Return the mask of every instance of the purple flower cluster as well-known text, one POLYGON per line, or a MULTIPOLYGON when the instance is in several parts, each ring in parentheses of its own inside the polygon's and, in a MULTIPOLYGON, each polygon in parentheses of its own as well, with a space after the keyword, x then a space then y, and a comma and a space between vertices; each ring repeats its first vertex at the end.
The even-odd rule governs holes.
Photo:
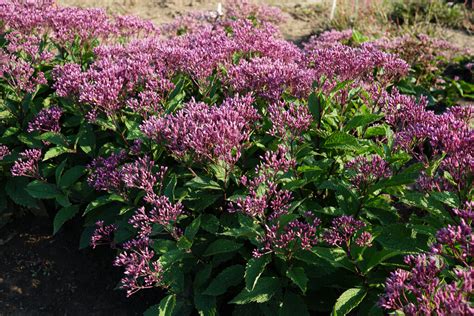
POLYGON ((236 91, 242 93, 246 93, 253 92, 258 95, 269 100, 275 101, 279 100, 284 92, 300 97, 304 97, 310 93, 312 83, 314 76, 313 72, 302 67, 297 62, 289 62, 278 59, 272 59, 268 57, 256 57, 249 61, 243 60, 238 64, 230 67, 227 72, 227 78, 231 87, 236 91))
POLYGON ((121 177, 126 187, 142 189, 146 192, 151 193, 158 180, 163 178, 166 169, 163 169, 158 175, 154 175, 152 169, 154 165, 154 161, 150 160, 149 156, 146 156, 142 158, 137 158, 137 160, 132 163, 125 164, 121 169, 121 177))
POLYGON ((20 92, 27 92, 31 93, 35 91, 39 85, 46 84, 47 82, 43 72, 36 71, 32 64, 14 55, 4 53, 3 51, 0 51, 0 74, 7 82, 10 86, 14 88, 16 93, 20 95, 20 92))
POLYGON ((36 131, 43 132, 51 131, 52 132, 60 132, 60 125, 59 121, 61 117, 62 113, 61 107, 53 106, 49 108, 42 109, 33 120, 29 122, 27 131, 30 132, 36 131))
POLYGON ((370 247, 372 242, 372 236, 369 232, 365 231, 361 231, 366 225, 364 222, 357 220, 351 216, 344 215, 336 218, 332 221, 331 227, 324 232, 323 236, 323 240, 328 244, 332 246, 345 247, 348 251, 352 242, 354 242, 357 246, 362 247, 370 247))
POLYGON ((369 186, 384 178, 389 178, 392 174, 391 170, 389 165, 384 159, 377 155, 373 155, 370 159, 366 157, 361 156, 356 158, 352 160, 346 164, 346 168, 354 172, 355 173, 350 180, 353 185, 361 191, 365 190, 369 186))
POLYGON ((114 263, 115 266, 125 268, 124 277, 120 280, 121 288, 127 290, 127 296, 130 296, 142 289, 150 288, 158 286, 161 284, 163 276, 162 274, 163 270, 160 264, 157 260, 153 260, 155 254, 150 245, 150 240, 147 238, 142 238, 126 242, 123 246, 124 251, 118 255, 114 263))
POLYGON ((282 101, 269 105, 268 110, 269 118, 273 126, 269 133, 273 136, 277 136, 283 139, 289 140, 290 142, 298 138, 300 138, 303 133, 308 130, 313 120, 313 118, 309 112, 308 107, 303 105, 298 105, 294 103, 286 103, 282 101))
POLYGON ((307 222, 302 220, 295 220, 290 222, 282 228, 279 223, 269 226, 265 226, 265 236, 261 239, 262 247, 254 250, 252 255, 257 258, 268 253, 282 253, 291 257, 292 253, 300 249, 309 250, 318 243, 317 232, 318 227, 321 221, 317 218, 313 218, 311 222, 307 222))
POLYGON ((107 158, 101 157, 95 158, 92 163, 87 167, 92 171, 87 180, 89 185, 96 190, 101 191, 106 191, 121 192, 123 184, 122 183, 122 175, 121 171, 119 167, 121 163, 122 163, 126 156, 125 152, 122 151, 118 153, 114 153, 107 158))
POLYGON ((4 157, 5 157, 11 154, 10 150, 9 149, 6 145, 0 145, 0 161, 4 159, 4 157))
POLYGON ((430 176, 424 173, 418 183, 421 188, 427 190, 455 190, 460 191, 470 187, 472 182, 470 178, 474 172, 474 131, 471 126, 474 115, 474 106, 470 105, 453 107, 443 114, 438 115, 425 109, 427 103, 426 99, 421 99, 419 103, 412 97, 402 95, 396 91, 385 97, 386 106, 384 110, 386 121, 395 129, 395 143, 397 147, 409 152, 418 160, 427 164, 432 160, 432 156, 445 156, 435 173, 430 176), (455 183, 449 183, 443 176, 445 172, 449 173, 455 183), (427 154, 425 150, 426 145, 430 146, 431 154, 427 154))
POLYGON ((183 109, 174 114, 167 115, 163 117, 153 117, 144 122, 141 129, 149 138, 159 141, 163 141, 173 154, 177 157, 182 157, 190 153, 199 160, 222 161, 230 165, 234 165, 240 157, 242 147, 249 138, 255 121, 259 119, 259 115, 252 105, 254 99, 249 96, 242 97, 237 96, 226 100, 219 106, 210 106, 204 103, 199 103, 192 101, 186 104, 183 109))
POLYGON ((58 6, 52 1, 7 1, 0 4, 0 19, 3 23, 3 31, 14 30, 18 30, 25 34, 38 34, 42 35, 47 34, 58 45, 65 48, 69 48, 69 45, 77 41, 82 44, 86 44, 95 39, 103 39, 132 36, 137 37, 141 35, 154 36, 158 35, 158 28, 151 23, 135 17, 122 16, 118 17, 111 17, 106 14, 105 10, 101 9, 84 8, 62 7, 58 6))
POLYGON ((11 168, 11 174, 14 176, 23 176, 37 178, 41 178, 39 171, 38 164, 41 159, 42 154, 40 149, 28 149, 20 153, 20 158, 15 162, 11 168))
POLYGON ((474 204, 472 201, 466 203, 462 209, 455 209, 453 213, 461 217, 460 223, 456 225, 449 225, 436 233, 436 241, 432 246, 429 253, 405 257, 405 262, 411 270, 398 269, 392 273, 386 282, 385 294, 381 297, 380 304, 383 308, 393 311, 402 311, 408 315, 470 315, 474 313, 472 302, 474 291, 474 233, 472 228, 473 220, 473 209, 474 204))
POLYGON ((474 288, 474 270, 472 266, 464 268, 458 268, 453 270, 451 282, 441 278, 446 269, 446 265, 440 257, 428 254, 422 254, 415 256, 409 256, 405 257, 405 262, 411 269, 410 271, 399 269, 393 272, 387 280, 385 292, 380 301, 380 305, 386 310, 403 312, 407 315, 472 315, 474 311, 471 301, 474 288))
POLYGON ((171 236, 177 240, 182 234, 180 230, 176 225, 179 217, 183 212, 183 205, 180 203, 172 204, 166 196, 157 196, 157 195, 147 201, 147 202, 153 205, 153 208, 148 212, 145 207, 139 208, 135 214, 131 217, 129 222, 135 228, 139 230, 140 237, 148 237, 152 232, 154 224, 159 224, 171 234, 171 236))
POLYGON ((346 44, 351 38, 352 40, 353 32, 350 28, 349 30, 340 31, 334 30, 326 31, 317 36, 312 36, 305 44, 304 42, 304 47, 306 51, 313 51, 319 49, 330 48, 337 44, 346 44))
POLYGON ((95 249, 98 245, 107 244, 111 244, 113 241, 113 233, 116 231, 118 227, 114 224, 108 225, 104 225, 104 221, 97 221, 96 224, 96 228, 94 231, 90 241, 90 245, 95 249))
POLYGON ((257 166, 255 171, 256 175, 253 179, 248 179, 245 175, 241 179, 241 184, 248 188, 248 193, 246 197, 237 199, 235 203, 231 205, 230 211, 239 211, 251 217, 258 218, 264 221, 268 217, 269 221, 275 219, 282 215, 287 213, 292 197, 290 191, 278 188, 278 176, 288 171, 295 166, 295 161, 288 157, 287 149, 281 145, 276 152, 266 152, 262 162, 257 166))
POLYGON ((337 81, 356 80, 361 84, 371 84, 376 78, 383 84, 387 84, 407 74, 409 66, 406 62, 394 55, 383 52, 370 45, 365 45, 359 48, 355 48, 336 43, 328 48, 321 48, 308 46, 306 51, 308 67, 312 68, 319 78, 324 77, 331 79, 327 88, 332 88, 333 85, 332 80, 336 79, 337 81), (376 70, 384 70, 378 71, 376 76, 373 75, 376 70))

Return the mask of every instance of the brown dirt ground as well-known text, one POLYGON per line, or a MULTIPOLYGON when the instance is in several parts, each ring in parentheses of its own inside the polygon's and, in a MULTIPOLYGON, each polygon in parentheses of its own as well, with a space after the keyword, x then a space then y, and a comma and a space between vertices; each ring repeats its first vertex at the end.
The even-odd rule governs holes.
MULTIPOLYGON (((68 6, 93 7, 100 7, 106 9, 109 13, 120 14, 127 14, 136 15, 159 24, 171 22, 174 18, 187 12, 199 10, 215 10, 219 2, 224 3, 226 0, 58 0, 58 4, 68 6)), ((320 27, 327 24, 331 0, 252 0, 256 3, 263 3, 279 7, 287 16, 287 22, 281 26, 282 33, 288 40, 299 41, 313 34, 321 31, 320 27)), ((463 48, 467 48, 474 52, 474 36, 466 34, 465 32, 445 29, 436 29, 437 36, 445 39, 463 48)), ((344 0, 337 3, 344 3, 344 10, 350 10, 352 1, 344 0)), ((385 0, 370 0, 374 2, 385 0)), ((373 25, 374 29, 380 27, 373 25)), ((375 18, 369 18, 368 22, 375 18)))
POLYGON ((112 267, 114 252, 107 248, 96 250, 89 249, 78 250, 81 222, 69 223, 55 236, 51 235, 52 230, 51 219, 46 217, 32 217, 19 219, 0 229, 0 315, 81 315, 115 315, 119 316, 136 315, 141 315, 146 308, 156 303, 161 295, 160 290, 152 290, 140 292, 127 299, 124 291, 114 289, 121 276, 121 270, 112 267))

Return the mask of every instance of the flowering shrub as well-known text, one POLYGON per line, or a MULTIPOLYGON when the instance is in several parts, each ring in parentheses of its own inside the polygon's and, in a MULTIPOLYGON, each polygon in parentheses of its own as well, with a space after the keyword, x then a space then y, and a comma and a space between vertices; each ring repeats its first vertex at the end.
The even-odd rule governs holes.
POLYGON ((119 286, 129 296, 141 290, 157 290, 157 304, 148 311, 171 315, 236 313, 308 315, 318 313, 347 314, 354 310, 362 315, 396 311, 414 314, 472 313, 472 226, 474 134, 472 128, 473 106, 454 106, 439 114, 427 109, 427 99, 406 95, 401 80, 416 65, 371 42, 350 47, 352 32, 328 33, 310 41, 302 48, 283 40, 275 24, 283 18, 276 10, 234 1, 226 11, 188 15, 161 29, 134 17, 112 17, 97 9, 62 8, 50 2, 11 1, 0 4, 1 47, 0 132, 0 211, 12 207, 28 209, 49 208, 54 215, 54 234, 74 216, 82 215, 85 227, 80 247, 111 247, 118 252, 113 265, 125 271, 119 286))

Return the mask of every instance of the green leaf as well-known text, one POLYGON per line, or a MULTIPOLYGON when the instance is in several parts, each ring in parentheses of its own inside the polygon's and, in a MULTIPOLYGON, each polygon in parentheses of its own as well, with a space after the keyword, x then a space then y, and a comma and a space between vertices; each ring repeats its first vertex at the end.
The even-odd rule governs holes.
POLYGON ((54 158, 68 152, 74 152, 74 151, 66 147, 60 146, 56 147, 54 147, 49 149, 45 154, 43 160, 44 161, 46 161, 52 158, 54 158))
POLYGON ((311 113, 317 124, 319 124, 321 120, 322 106, 320 98, 319 98, 314 92, 309 95, 308 100, 308 106, 311 113))
POLYGON ((275 294, 280 288, 280 283, 277 277, 261 277, 258 281, 254 289, 250 291, 245 288, 233 299, 228 303, 237 304, 246 304, 254 302, 257 303, 263 303, 269 301, 275 294))
POLYGON ((60 179, 58 186, 62 189, 67 188, 74 184, 80 177, 84 175, 87 169, 83 166, 75 166, 70 169, 66 171, 60 179))
POLYGON ((109 195, 101 196, 94 200, 89 203, 85 210, 83 215, 87 214, 91 211, 97 208, 110 203, 115 202, 124 202, 124 199, 120 196, 115 194, 111 194, 109 195))
POLYGON ((228 239, 218 239, 210 244, 206 250, 203 255, 206 256, 211 256, 216 254, 232 252, 237 250, 241 248, 242 244, 236 242, 228 239))
POLYGON ((404 252, 410 252, 412 253, 427 250, 427 242, 426 238, 423 238, 424 236, 417 235, 413 230, 406 225, 401 223, 399 224, 395 224, 387 225, 382 227, 378 227, 379 235, 376 239, 378 243, 379 243, 386 249, 404 252))
POLYGON ((291 292, 287 291, 285 294, 282 306, 279 312, 279 316, 308 316, 310 315, 308 311, 305 303, 301 296, 291 292))
POLYGON ((40 199, 53 199, 60 195, 61 193, 57 188, 55 185, 44 182, 37 180, 35 180, 27 185, 26 190, 32 197, 40 199))
POLYGON ((219 183, 207 177, 202 177, 196 176, 196 177, 186 183, 185 186, 195 190, 221 190, 219 183))
POLYGON ((47 132, 42 134, 37 137, 40 140, 46 141, 48 142, 56 145, 65 147, 68 146, 67 140, 66 140, 65 136, 60 133, 52 132, 47 132))
POLYGON ((55 171, 55 178, 57 185, 59 182, 61 177, 64 170, 65 166, 67 162, 67 159, 64 159, 57 167, 55 171))
POLYGON ((354 271, 353 265, 348 259, 346 254, 343 249, 339 248, 313 247, 312 252, 322 259, 326 260, 329 263, 335 267, 345 268, 350 271, 354 271))
POLYGON ((14 203, 29 208, 39 209, 37 202, 37 200, 32 197, 26 190, 27 184, 28 186, 29 180, 25 177, 12 177, 7 180, 5 187, 5 191, 14 203))
POLYGON ((201 216, 198 216, 197 218, 192 221, 192 222, 185 230, 184 236, 188 238, 191 242, 192 241, 199 230, 199 229, 201 222, 201 216))
POLYGON ((77 214, 79 210, 79 206, 77 205, 70 205, 72 206, 61 208, 55 216, 53 226, 53 235, 54 233, 55 235, 65 222, 71 219, 77 214))
POLYGON ((347 290, 343 293, 341 295, 337 300, 334 306, 332 314, 334 316, 342 316, 346 315, 360 304, 365 297, 367 293, 365 289, 357 288, 352 288, 347 290))
POLYGON ((293 281, 293 283, 299 287, 303 293, 305 293, 307 288, 307 284, 309 280, 305 273, 304 268, 300 267, 292 267, 286 271, 286 276, 293 281))
POLYGON ((349 121, 344 128, 344 131, 349 131, 358 127, 364 127, 370 124, 379 120, 383 117, 382 115, 372 114, 362 114, 360 115, 356 115, 349 120, 349 121))
POLYGON ((242 280, 244 273, 244 267, 241 265, 233 265, 225 269, 215 277, 207 288, 202 294, 207 295, 217 296, 225 293, 229 287, 235 286, 239 284, 242 280))
POLYGON ((169 295, 167 296, 161 300, 160 304, 155 305, 149 308, 144 312, 144 316, 173 316, 173 314, 176 304, 176 295, 169 295))
POLYGON ((89 124, 83 124, 77 136, 78 137, 77 142, 77 143, 80 147, 86 154, 90 154, 94 151, 96 146, 96 142, 95 135, 92 128, 89 124))
POLYGON ((211 214, 203 214, 202 217, 201 221, 201 225, 202 229, 213 234, 217 233, 219 229, 220 225, 219 219, 215 216, 211 214))
POLYGON ((266 266, 271 260, 271 255, 264 255, 258 258, 253 258, 248 261, 246 265, 245 275, 245 279, 246 287, 249 291, 252 291, 257 283, 261 275, 264 271, 266 266))
POLYGON ((332 133, 326 140, 324 144, 324 148, 334 149, 351 150, 355 150, 359 149, 359 144, 356 138, 355 137, 344 132, 338 131, 332 133))
POLYGON ((177 178, 176 175, 173 174, 169 180, 164 190, 164 195, 170 199, 170 201, 174 201, 175 198, 174 193, 177 182, 177 178))

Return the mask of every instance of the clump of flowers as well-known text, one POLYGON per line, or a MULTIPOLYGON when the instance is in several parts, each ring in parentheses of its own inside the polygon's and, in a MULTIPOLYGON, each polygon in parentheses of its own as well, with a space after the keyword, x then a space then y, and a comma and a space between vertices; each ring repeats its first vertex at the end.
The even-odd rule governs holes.
POLYGON ((471 201, 466 203, 462 209, 455 209, 454 214, 460 217, 460 223, 456 225, 450 225, 439 230, 436 235, 436 241, 432 246, 429 253, 417 255, 412 255, 405 257, 405 262, 411 270, 398 269, 392 273, 386 282, 385 294, 381 297, 380 304, 384 309, 392 311, 402 311, 408 315, 426 314, 447 315, 469 315, 474 313, 474 306, 472 305, 474 277, 473 259, 474 255, 474 233, 472 229, 474 203, 471 201))
POLYGON ((230 211, 239 211, 251 217, 258 218, 264 222, 267 217, 271 220, 277 218, 283 214, 287 213, 291 199, 291 191, 278 188, 278 177, 287 172, 294 167, 296 162, 289 157, 287 149, 283 146, 279 146, 276 152, 266 152, 261 163, 256 167, 255 171, 256 175, 253 179, 248 179, 245 175, 241 179, 241 184, 248 188, 248 195, 244 198, 239 198, 231 207, 230 211))
POLYGON ((313 119, 307 107, 293 103, 287 104, 283 102, 278 102, 268 106, 268 114, 273 126, 269 133, 273 136, 277 136, 290 141, 290 143, 301 137, 302 133, 309 129, 313 119))
POLYGON ((242 97, 238 96, 227 100, 221 106, 210 106, 206 104, 192 101, 186 104, 183 109, 172 115, 167 115, 163 117, 153 117, 147 120, 141 127, 142 131, 150 138, 159 141, 163 141, 175 157, 181 158, 190 154, 199 160, 206 160, 214 162, 222 161, 231 166, 235 164, 240 157, 243 145, 249 139, 253 124, 260 117, 252 105, 253 100, 250 96, 242 97))
POLYGON ((140 290, 148 288, 152 288, 160 285, 163 277, 162 273, 163 271, 161 265, 157 260, 153 260, 155 254, 150 245, 150 240, 146 237, 144 238, 136 239, 123 244, 123 250, 115 260, 114 265, 118 267, 125 267, 124 277, 120 280, 121 288, 127 290, 127 296, 130 296, 140 290))
POLYGON ((139 208, 135 214, 130 219, 130 224, 139 231, 140 237, 149 236, 153 230, 153 224, 158 224, 171 234, 171 236, 177 240, 181 236, 182 232, 176 225, 179 217, 183 212, 183 205, 180 203, 172 204, 167 196, 153 196, 155 197, 148 202, 154 207, 148 212, 145 207, 139 208))
POLYGON ((40 149, 28 149, 20 153, 20 158, 15 162, 11 168, 11 174, 14 176, 23 176, 37 178, 41 178, 39 171, 38 164, 41 159, 42 154, 40 149))
POLYGON ((346 164, 346 168, 354 172, 354 175, 351 175, 350 182, 357 188, 361 191, 363 191, 368 187, 373 184, 382 179, 389 178, 392 174, 392 172, 389 165, 384 159, 377 155, 373 155, 370 159, 366 157, 361 156, 356 158, 352 160, 346 164))
POLYGON ((99 191, 108 191, 121 192, 122 186, 122 174, 120 170, 119 165, 122 163, 126 156, 125 152, 123 151, 118 153, 114 153, 107 158, 101 157, 95 158, 92 163, 87 167, 92 171, 87 180, 90 186, 99 191))
POLYGON ((11 154, 10 150, 9 149, 6 145, 0 145, 0 161, 4 159, 4 157, 5 157, 11 154))
POLYGON ((318 218, 310 218, 309 222, 302 220, 294 220, 290 222, 283 227, 278 223, 269 226, 265 226, 265 235, 261 240, 263 246, 253 251, 253 256, 257 258, 265 254, 269 253, 284 254, 290 257, 294 252, 300 249, 309 250, 319 242, 317 232, 320 221, 318 218))
POLYGON ((36 131, 45 132, 49 131, 54 132, 60 132, 61 127, 59 121, 62 115, 62 111, 58 106, 53 106, 49 108, 42 109, 33 120, 29 122, 27 131, 30 132, 36 131))
POLYGON ((104 221, 97 221, 96 224, 96 228, 93 233, 90 243, 92 247, 94 249, 99 245, 105 244, 109 244, 113 242, 113 234, 117 229, 118 228, 116 224, 106 225, 105 226, 104 221))
POLYGON ((365 223, 350 216, 345 215, 335 218, 332 222, 331 227, 324 232, 323 236, 323 240, 328 244, 332 246, 343 247, 346 251, 350 251, 350 247, 351 243, 355 243, 358 247, 370 247, 372 244, 372 235, 367 231, 362 231, 362 229, 366 227, 365 223))

